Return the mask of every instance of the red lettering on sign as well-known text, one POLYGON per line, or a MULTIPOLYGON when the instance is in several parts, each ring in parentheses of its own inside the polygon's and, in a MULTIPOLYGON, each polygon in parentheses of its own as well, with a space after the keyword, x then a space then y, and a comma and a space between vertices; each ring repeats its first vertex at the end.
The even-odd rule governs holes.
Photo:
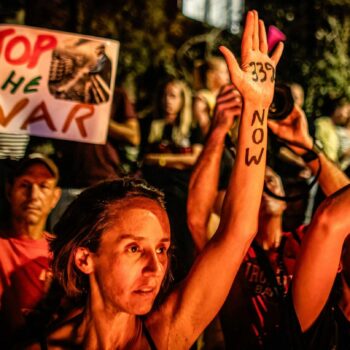
MULTIPOLYGON (((80 134, 84 139, 88 136, 86 128, 84 123, 86 119, 91 118, 94 114, 94 106, 90 104, 77 104, 72 107, 66 118, 62 129, 62 133, 66 133, 71 128, 74 120, 76 124, 80 134)), ((29 125, 37 122, 44 121, 49 129, 53 132, 57 132, 58 131, 54 124, 54 120, 51 116, 47 107, 44 101, 35 106, 29 114, 23 122, 20 128, 23 130, 27 130, 29 125)), ((23 110, 29 103, 29 98, 24 98, 17 102, 6 117, 1 106, 0 107, 0 126, 7 127, 10 122, 17 116, 23 115, 23 110)))
POLYGON ((16 31, 13 29, 7 29, 3 30, 0 30, 0 55, 2 51, 2 48, 4 40, 5 37, 10 35, 14 33, 16 31))
POLYGON ((57 40, 54 36, 50 35, 38 35, 36 42, 35 41, 33 52, 28 64, 28 68, 32 68, 35 67, 38 62, 40 57, 44 52, 55 48, 57 44, 57 40))
POLYGON ((84 120, 91 117, 94 113, 94 106, 89 104, 76 104, 72 109, 68 115, 63 127, 62 130, 63 133, 66 133, 70 126, 74 118, 75 118, 76 122, 77 125, 80 133, 84 138, 87 137, 87 132, 84 125, 84 120), (80 116, 76 116, 81 109, 87 109, 87 113, 80 116))
POLYGON ((39 121, 44 120, 51 131, 55 131, 57 130, 53 122, 46 106, 45 102, 43 101, 36 107, 33 110, 27 118, 23 123, 21 127, 22 131, 23 130, 27 129, 28 125, 39 121), (37 113, 41 111, 41 115, 37 113))
POLYGON ((5 59, 10 63, 16 65, 24 64, 29 58, 30 56, 30 43, 28 39, 26 37, 22 36, 18 36, 10 40, 5 49, 5 59), (22 44, 23 48, 21 55, 17 58, 11 57, 11 51, 13 54, 13 50, 18 44, 22 44))
POLYGON ((29 38, 24 35, 18 35, 11 38, 5 46, 4 45, 5 38, 15 33, 15 29, 7 29, 0 31, 0 55, 4 46, 4 55, 7 62, 14 65, 19 65, 26 64, 29 69, 33 68, 37 65, 42 54, 46 52, 55 48, 57 44, 57 40, 55 36, 47 34, 39 34, 35 40, 33 48, 29 39, 29 38))
POLYGON ((7 117, 4 114, 2 107, 0 105, 0 124, 4 127, 6 127, 13 118, 22 110, 26 107, 29 101, 29 99, 28 98, 24 98, 15 104, 15 105, 9 113, 7 117))

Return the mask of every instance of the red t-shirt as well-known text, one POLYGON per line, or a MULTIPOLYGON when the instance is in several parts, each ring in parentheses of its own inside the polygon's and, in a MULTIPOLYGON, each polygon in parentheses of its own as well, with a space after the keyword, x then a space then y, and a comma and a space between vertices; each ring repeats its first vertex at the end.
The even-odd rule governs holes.
POLYGON ((51 279, 51 274, 49 271, 49 246, 45 237, 38 240, 34 240, 26 238, 0 238, 0 308, 1 322, 12 331, 16 329, 23 324, 25 316, 32 311, 43 297, 49 286, 51 279))
POLYGON ((293 232, 283 233, 281 243, 275 256, 275 261, 273 265, 265 252, 255 243, 250 247, 239 270, 223 307, 220 312, 223 332, 227 349, 257 350, 262 349, 279 349, 275 342, 279 342, 279 332, 281 328, 282 307, 285 293, 287 293, 294 270, 295 261, 300 251, 300 244, 306 230, 306 226, 301 226, 293 232))

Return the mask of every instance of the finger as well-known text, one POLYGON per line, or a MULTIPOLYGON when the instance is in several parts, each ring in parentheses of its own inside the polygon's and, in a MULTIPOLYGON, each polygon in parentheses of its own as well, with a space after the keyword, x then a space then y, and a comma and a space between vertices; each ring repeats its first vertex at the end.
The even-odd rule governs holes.
POLYGON ((223 100, 221 99, 234 98, 240 98, 241 96, 237 89, 232 85, 231 85, 225 89, 221 92, 219 94, 216 99, 216 101, 223 100))
POLYGON ((278 122, 271 120, 267 120, 267 124, 270 130, 275 134, 277 134, 279 127, 279 126, 278 122))
POLYGON ((295 104, 292 110, 288 116, 283 120, 281 121, 289 124, 295 123, 295 121, 299 121, 302 119, 304 111, 303 113, 303 111, 300 107, 295 104))
POLYGON ((261 20, 259 20, 259 48, 261 52, 267 54, 268 50, 267 38, 266 33, 264 22, 261 20))
POLYGON ((259 48, 259 32, 258 15, 257 11, 254 10, 253 12, 254 22, 253 28, 254 28, 253 32, 252 49, 254 50, 258 50, 259 48))
POLYGON ((219 100, 218 98, 216 104, 221 104, 230 101, 232 101, 232 103, 239 104, 243 103, 242 102, 242 100, 240 96, 230 94, 228 95, 222 96, 219 100))
POLYGON ((242 98, 240 94, 237 90, 231 92, 217 97, 216 102, 216 104, 225 103, 223 102, 230 101, 238 101, 238 102, 242 101, 242 98))
POLYGON ((223 55, 224 57, 229 70, 230 77, 232 82, 235 86, 239 86, 242 79, 242 72, 236 59, 232 52, 227 48, 224 46, 220 46, 219 49, 223 55))
POLYGON ((236 90, 235 86, 233 84, 230 84, 222 86, 218 95, 218 97, 224 95, 233 91, 236 90))
POLYGON ((227 104, 220 105, 217 109, 217 113, 216 115, 220 116, 222 113, 232 111, 234 110, 236 114, 239 113, 241 113, 242 109, 241 106, 233 105, 229 103, 225 103, 227 104))
POLYGON ((283 52, 284 46, 285 45, 281 42, 279 42, 271 57, 271 60, 277 65, 280 59, 283 52))
POLYGON ((216 106, 217 110, 220 111, 226 110, 228 109, 237 108, 241 109, 242 107, 242 103, 241 105, 240 101, 230 100, 226 101, 225 101, 217 105, 216 106))
POLYGON ((233 107, 231 108, 230 108, 225 111, 226 113, 229 112, 232 116, 233 118, 240 117, 242 113, 242 109, 239 107, 233 107))
POLYGON ((299 117, 304 118, 302 117, 306 118, 306 116, 304 110, 301 108, 303 107, 301 107, 296 104, 294 104, 293 112, 299 117))
POLYGON ((252 41, 254 29, 254 15, 252 11, 250 11, 247 13, 245 26, 242 38, 241 51, 242 51, 241 56, 245 57, 252 48, 252 41))
POLYGON ((240 96, 229 94, 231 95, 226 95, 219 99, 218 98, 216 104, 222 104, 228 102, 232 103, 233 104, 238 105, 242 104, 242 100, 240 96))

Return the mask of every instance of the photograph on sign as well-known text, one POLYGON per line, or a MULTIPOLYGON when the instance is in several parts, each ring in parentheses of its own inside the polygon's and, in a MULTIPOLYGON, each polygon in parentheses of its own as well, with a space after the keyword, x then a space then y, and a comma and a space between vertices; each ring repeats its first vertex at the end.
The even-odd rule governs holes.
POLYGON ((78 39, 73 41, 71 40, 64 41, 62 46, 58 47, 53 51, 50 69, 49 86, 50 93, 56 98, 96 104, 107 102, 110 96, 111 70, 111 61, 105 51, 105 45, 95 41, 78 39))

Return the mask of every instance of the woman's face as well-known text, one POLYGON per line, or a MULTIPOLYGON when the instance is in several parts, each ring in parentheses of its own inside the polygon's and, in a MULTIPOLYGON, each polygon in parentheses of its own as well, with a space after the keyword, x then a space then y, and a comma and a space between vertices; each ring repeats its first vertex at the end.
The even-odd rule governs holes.
POLYGON ((168 83, 165 87, 162 100, 162 104, 164 112, 167 115, 176 115, 181 111, 183 104, 183 99, 180 86, 178 84, 171 82, 173 83, 168 83))
MULTIPOLYGON (((260 216, 260 221, 267 217, 276 216, 281 216, 286 208, 285 202, 277 199, 264 192, 262 197, 259 214, 260 216)), ((265 183, 269 190, 273 193, 279 196, 283 196, 285 195, 282 182, 280 178, 270 167, 266 167, 265 179, 265 183)))
MULTIPOLYGON (((124 312, 135 315, 141 315, 149 312, 160 289, 168 267, 168 257, 167 252, 170 245, 170 228, 166 212, 153 200, 141 197, 122 200, 123 204, 111 205, 110 212, 114 224, 102 234, 100 246, 97 253, 92 254, 94 268, 93 272, 99 294, 102 298, 104 306, 111 310, 118 312, 124 312)), ((94 288, 90 285, 92 292, 94 288)))
POLYGON ((206 78, 212 82, 209 84, 216 88, 219 88, 226 85, 230 83, 230 81, 229 72, 226 64, 225 61, 220 61, 216 62, 214 67, 208 71, 207 75, 209 76, 206 78))

